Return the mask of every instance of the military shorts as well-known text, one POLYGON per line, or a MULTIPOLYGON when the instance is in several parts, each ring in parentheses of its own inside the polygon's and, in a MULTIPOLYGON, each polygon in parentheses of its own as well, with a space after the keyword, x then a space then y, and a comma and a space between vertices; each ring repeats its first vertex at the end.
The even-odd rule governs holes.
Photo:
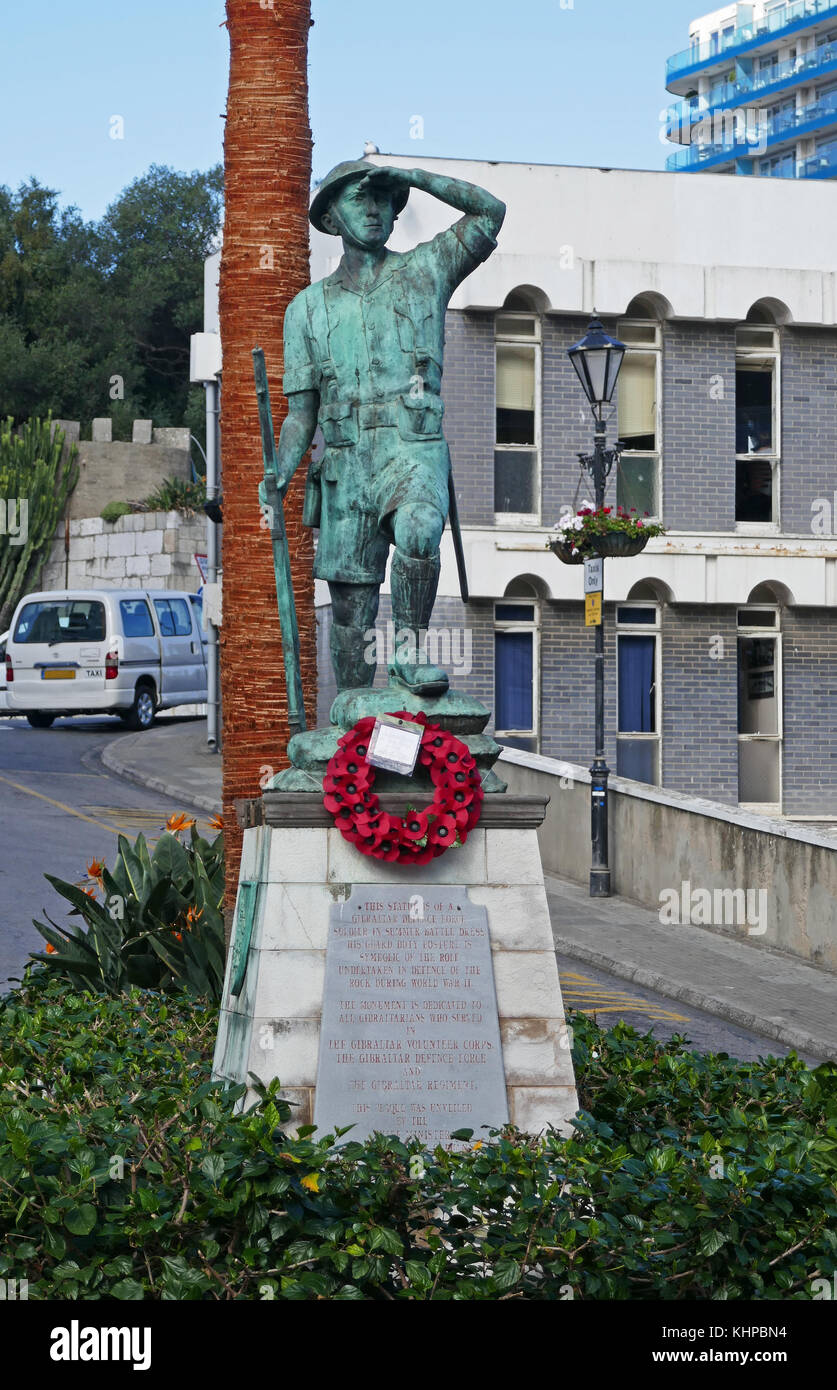
POLYGON ((415 503, 431 503, 445 518, 448 512, 450 459, 448 447, 443 437, 420 441, 405 441, 394 424, 359 430, 357 442, 344 447, 326 447, 316 476, 309 476, 309 487, 318 487, 319 538, 314 563, 314 576, 327 581, 380 585, 384 579, 389 549, 393 541, 393 514, 402 506, 415 503))

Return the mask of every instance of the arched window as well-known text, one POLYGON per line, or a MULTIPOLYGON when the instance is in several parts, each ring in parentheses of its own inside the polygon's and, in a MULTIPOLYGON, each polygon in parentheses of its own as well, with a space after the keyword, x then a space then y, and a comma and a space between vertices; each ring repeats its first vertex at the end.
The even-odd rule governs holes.
POLYGON ((661 424, 662 340, 660 319, 667 304, 660 295, 637 295, 629 304, 626 317, 617 323, 617 336, 627 347, 617 386, 617 433, 625 448, 621 456, 617 478, 617 504, 629 511, 633 508, 638 514, 658 518, 661 513, 661 424))
POLYGON ((495 408, 494 509, 497 520, 507 524, 538 524, 540 519, 541 381, 541 320, 536 301, 537 292, 520 286, 508 296, 502 310, 495 315, 495 408))
POLYGON ((780 349, 779 330, 769 318, 771 312, 765 300, 753 306, 745 322, 736 331, 735 453, 736 471, 735 521, 740 529, 752 531, 778 528, 779 515, 780 413, 780 349))

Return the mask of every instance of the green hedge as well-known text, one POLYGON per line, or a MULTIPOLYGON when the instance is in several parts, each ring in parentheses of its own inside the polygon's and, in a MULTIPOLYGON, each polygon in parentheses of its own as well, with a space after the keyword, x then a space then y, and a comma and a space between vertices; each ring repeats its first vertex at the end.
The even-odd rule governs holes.
POLYGON ((207 1080, 216 1027, 216 1011, 186 995, 133 990, 120 997, 73 991, 37 966, 21 989, 0 1002, 0 1276, 29 1280, 29 1298, 392 1300, 811 1298, 814 1278, 831 1276, 837 1264, 837 1070, 832 1064, 810 1071, 796 1058, 748 1063, 685 1051, 679 1039, 663 1045, 622 1025, 606 1033, 582 1016, 575 1017, 575 1054, 583 1113, 573 1138, 485 1134, 456 1151, 421 1152, 420 1146, 382 1138, 364 1144, 283 1133, 289 1110, 271 1091, 246 1115, 232 1113, 242 1090, 225 1094, 207 1080))

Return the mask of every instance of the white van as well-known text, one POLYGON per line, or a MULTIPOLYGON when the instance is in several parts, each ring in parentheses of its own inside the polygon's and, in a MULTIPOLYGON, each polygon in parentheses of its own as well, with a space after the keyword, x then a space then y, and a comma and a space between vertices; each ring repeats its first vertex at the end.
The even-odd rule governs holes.
POLYGON ((8 712, 25 714, 31 726, 47 729, 58 716, 99 713, 117 714, 134 729, 149 728, 158 709, 204 702, 207 696, 207 673, 200 597, 186 592, 166 590, 77 590, 37 592, 24 597, 15 610, 5 652, 5 678, 8 712))
POLYGON ((0 637, 0 715, 5 715, 8 711, 8 706, 6 690, 5 669, 5 649, 7 640, 9 636, 9 632, 4 632, 0 637))

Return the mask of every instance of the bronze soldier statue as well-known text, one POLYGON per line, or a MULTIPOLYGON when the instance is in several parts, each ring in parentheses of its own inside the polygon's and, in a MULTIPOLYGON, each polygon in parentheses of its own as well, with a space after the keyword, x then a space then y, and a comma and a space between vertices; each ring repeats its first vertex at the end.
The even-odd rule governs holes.
POLYGON ((320 460, 309 467, 302 521, 320 530, 313 574, 328 582, 332 604, 331 655, 339 691, 372 685, 376 667, 368 659, 368 632, 374 625, 390 546, 394 546, 391 570, 392 615, 396 634, 411 633, 412 642, 398 647, 389 678, 418 695, 437 695, 448 689, 448 674, 426 661, 426 632, 438 586, 440 542, 449 506, 450 457, 442 429, 442 381, 445 309, 456 286, 495 249, 506 206, 487 191, 463 181, 417 169, 380 168, 356 160, 337 165, 322 182, 311 205, 310 220, 321 232, 342 237, 344 254, 332 275, 304 289, 289 305, 284 322, 284 390, 290 407, 277 446, 279 491, 282 495, 310 446, 319 422, 326 446, 320 460), (402 254, 385 247, 412 187, 423 190, 465 213, 450 229, 402 254))

